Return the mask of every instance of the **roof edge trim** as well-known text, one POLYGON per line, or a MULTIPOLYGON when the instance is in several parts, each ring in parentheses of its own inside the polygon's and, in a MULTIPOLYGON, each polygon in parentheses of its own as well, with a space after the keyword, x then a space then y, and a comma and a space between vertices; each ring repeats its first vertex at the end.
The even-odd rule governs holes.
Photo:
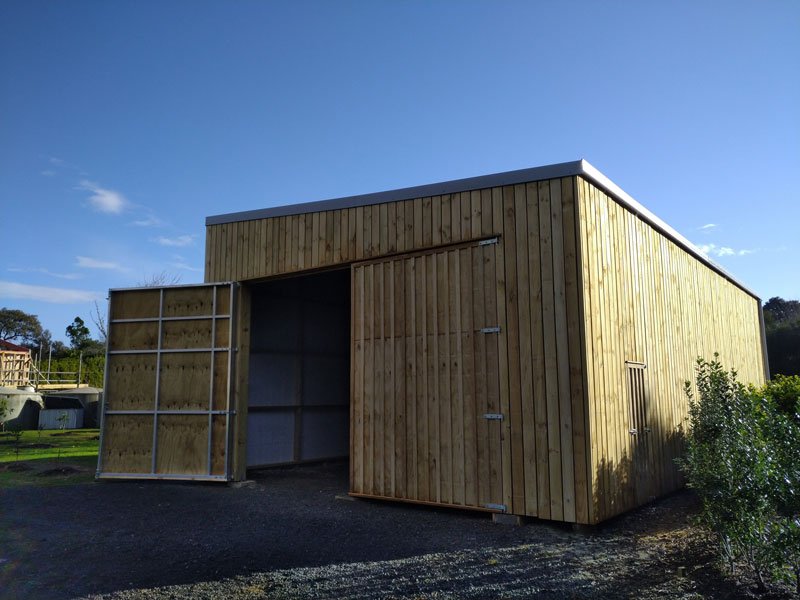
POLYGON ((442 182, 365 194, 230 213, 206 217, 206 226, 219 225, 237 222, 349 208, 449 194, 479 189, 504 186, 563 177, 582 176, 610 194, 613 198, 709 267, 760 302, 760 297, 712 260, 687 239, 638 202, 587 161, 579 160, 442 182))
POLYGON ((373 193, 316 201, 210 216, 206 218, 206 226, 242 221, 294 215, 311 212, 318 212, 427 197, 547 179, 578 175, 582 173, 584 160, 569 162, 467 178, 373 193))

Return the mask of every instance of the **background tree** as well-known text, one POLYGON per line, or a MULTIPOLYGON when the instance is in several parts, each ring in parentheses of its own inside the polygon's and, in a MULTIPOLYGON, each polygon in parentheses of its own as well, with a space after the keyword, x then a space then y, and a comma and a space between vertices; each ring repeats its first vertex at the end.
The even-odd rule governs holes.
POLYGON ((142 287, 160 287, 178 284, 181 280, 181 276, 179 275, 167 273, 165 270, 159 273, 147 276, 136 284, 142 287))
POLYGON ((72 324, 66 327, 66 334, 70 341, 71 348, 75 351, 83 351, 89 344, 91 342, 90 331, 83 320, 78 316, 76 316, 72 324))
POLYGON ((103 312, 101 312, 98 302, 95 300, 93 310, 90 317, 96 328, 100 336, 99 340, 104 346, 107 342, 107 336, 108 338, 106 318, 103 312))
POLYGON ((30 345, 37 341, 43 332, 41 324, 37 316, 15 309, 4 308, 0 309, 0 339, 7 341, 14 341, 21 344, 30 345))
POLYGON ((779 297, 773 297, 764 304, 764 318, 766 329, 766 336, 770 370, 772 374, 795 375, 800 375, 800 302, 793 300, 785 300, 779 297))

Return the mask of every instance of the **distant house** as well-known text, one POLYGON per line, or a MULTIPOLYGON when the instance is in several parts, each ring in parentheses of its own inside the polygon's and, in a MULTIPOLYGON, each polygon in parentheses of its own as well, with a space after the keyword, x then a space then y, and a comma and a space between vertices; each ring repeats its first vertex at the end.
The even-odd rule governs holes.
POLYGON ((30 382, 31 356, 31 351, 24 347, 5 340, 0 340, 0 386, 5 387, 16 387, 27 386, 30 382))
POLYGON ((745 381, 761 385, 767 376, 760 299, 584 160, 393 191, 209 217, 206 222, 205 285, 111 290, 109 342, 99 477, 227 480, 244 478, 247 467, 349 457, 351 495, 502 512, 576 523, 597 523, 683 485, 675 464, 688 407, 682 385, 694 376, 695 358, 715 353, 745 381))

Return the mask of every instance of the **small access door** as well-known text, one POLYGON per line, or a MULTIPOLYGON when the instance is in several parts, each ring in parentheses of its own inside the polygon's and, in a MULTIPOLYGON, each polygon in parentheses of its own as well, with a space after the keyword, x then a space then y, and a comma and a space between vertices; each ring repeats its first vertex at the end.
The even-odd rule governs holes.
POLYGON ((626 361, 626 368, 629 402, 629 431, 631 438, 632 473, 637 506, 649 501, 655 496, 653 489, 655 477, 653 470, 652 430, 649 424, 650 419, 646 381, 646 365, 640 362, 626 361))
POLYGON ((231 401, 233 376, 235 283, 111 290, 109 301, 108 345, 97 478, 122 478, 228 480, 231 476, 229 453, 233 414, 231 401))
POLYGON ((352 268, 351 493, 355 495, 390 498, 503 511, 501 452, 502 420, 508 416, 500 414, 498 350, 499 335, 495 257, 498 240, 494 239, 356 264, 352 268))

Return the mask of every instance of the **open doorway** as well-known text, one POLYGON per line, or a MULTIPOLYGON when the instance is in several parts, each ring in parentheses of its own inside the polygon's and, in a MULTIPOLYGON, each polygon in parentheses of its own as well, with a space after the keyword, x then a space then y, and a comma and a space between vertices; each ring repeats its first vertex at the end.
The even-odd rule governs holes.
POLYGON ((250 354, 247 431, 247 466, 250 468, 348 457, 349 451, 350 299, 350 268, 274 280, 251 286, 251 350, 250 354))

